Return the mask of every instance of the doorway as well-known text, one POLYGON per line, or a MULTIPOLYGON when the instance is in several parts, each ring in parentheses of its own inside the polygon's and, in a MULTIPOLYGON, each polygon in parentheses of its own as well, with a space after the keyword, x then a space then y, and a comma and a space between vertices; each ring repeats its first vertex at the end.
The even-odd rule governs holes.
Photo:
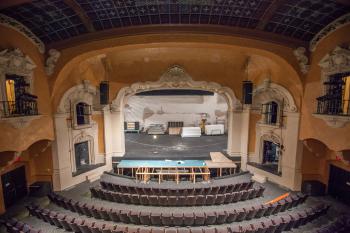
POLYGON ((14 204, 19 200, 27 195, 27 183, 25 171, 25 166, 21 166, 21 167, 15 169, 9 172, 2 175, 1 177, 5 207, 6 209, 14 204))
POLYGON ((77 143, 75 145, 75 154, 76 170, 78 171, 82 169, 86 166, 90 164, 89 159, 89 145, 88 141, 83 141, 85 142, 77 143))
POLYGON ((349 199, 350 193, 350 172, 333 165, 330 165, 330 171, 328 187, 328 193, 335 198, 338 199, 348 205, 350 205, 350 197, 349 199))

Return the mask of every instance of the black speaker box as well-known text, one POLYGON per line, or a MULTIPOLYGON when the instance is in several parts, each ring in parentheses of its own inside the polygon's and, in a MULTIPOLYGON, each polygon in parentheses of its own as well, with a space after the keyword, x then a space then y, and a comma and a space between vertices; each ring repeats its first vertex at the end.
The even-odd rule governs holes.
POLYGON ((246 104, 252 104, 252 96, 253 88, 253 84, 252 82, 247 80, 248 81, 243 81, 243 92, 242 90, 243 96, 243 103, 246 104))
POLYGON ((107 81, 102 81, 100 84, 100 104, 103 105, 107 105, 109 102, 109 82, 107 81))

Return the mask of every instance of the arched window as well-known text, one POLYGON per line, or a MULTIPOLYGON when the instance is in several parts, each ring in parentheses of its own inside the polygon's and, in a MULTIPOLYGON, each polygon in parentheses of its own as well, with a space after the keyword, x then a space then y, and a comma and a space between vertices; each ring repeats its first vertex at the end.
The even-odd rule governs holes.
POLYGON ((277 124, 278 120, 278 105, 276 102, 272 101, 262 105, 263 122, 266 124, 273 124, 271 125, 277 124))
POLYGON ((91 106, 85 103, 81 102, 80 101, 77 105, 76 103, 76 124, 79 125, 85 125, 90 123, 91 107, 91 106))

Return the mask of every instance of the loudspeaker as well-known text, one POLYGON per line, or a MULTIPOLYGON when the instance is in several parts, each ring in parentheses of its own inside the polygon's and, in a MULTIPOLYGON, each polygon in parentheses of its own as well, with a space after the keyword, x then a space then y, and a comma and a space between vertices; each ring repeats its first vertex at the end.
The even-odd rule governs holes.
POLYGON ((100 84, 100 104, 103 105, 107 105, 109 101, 109 82, 107 81, 102 81, 100 84))
POLYGON ((252 104, 252 99, 253 83, 251 81, 245 80, 247 81, 243 81, 243 89, 242 93, 243 95, 242 100, 243 98, 243 104, 252 104))

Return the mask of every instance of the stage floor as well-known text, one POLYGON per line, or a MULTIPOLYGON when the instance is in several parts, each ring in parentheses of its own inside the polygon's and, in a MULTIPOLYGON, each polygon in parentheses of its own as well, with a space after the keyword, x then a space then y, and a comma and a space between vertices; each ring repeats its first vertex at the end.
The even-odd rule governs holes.
POLYGON ((191 160, 210 160, 210 152, 222 152, 225 154, 227 147, 227 135, 209 136, 203 136, 196 138, 182 138, 181 136, 173 135, 158 135, 154 140, 153 135, 130 133, 126 133, 125 135, 126 153, 123 159, 161 159, 182 160, 186 159, 191 160))

